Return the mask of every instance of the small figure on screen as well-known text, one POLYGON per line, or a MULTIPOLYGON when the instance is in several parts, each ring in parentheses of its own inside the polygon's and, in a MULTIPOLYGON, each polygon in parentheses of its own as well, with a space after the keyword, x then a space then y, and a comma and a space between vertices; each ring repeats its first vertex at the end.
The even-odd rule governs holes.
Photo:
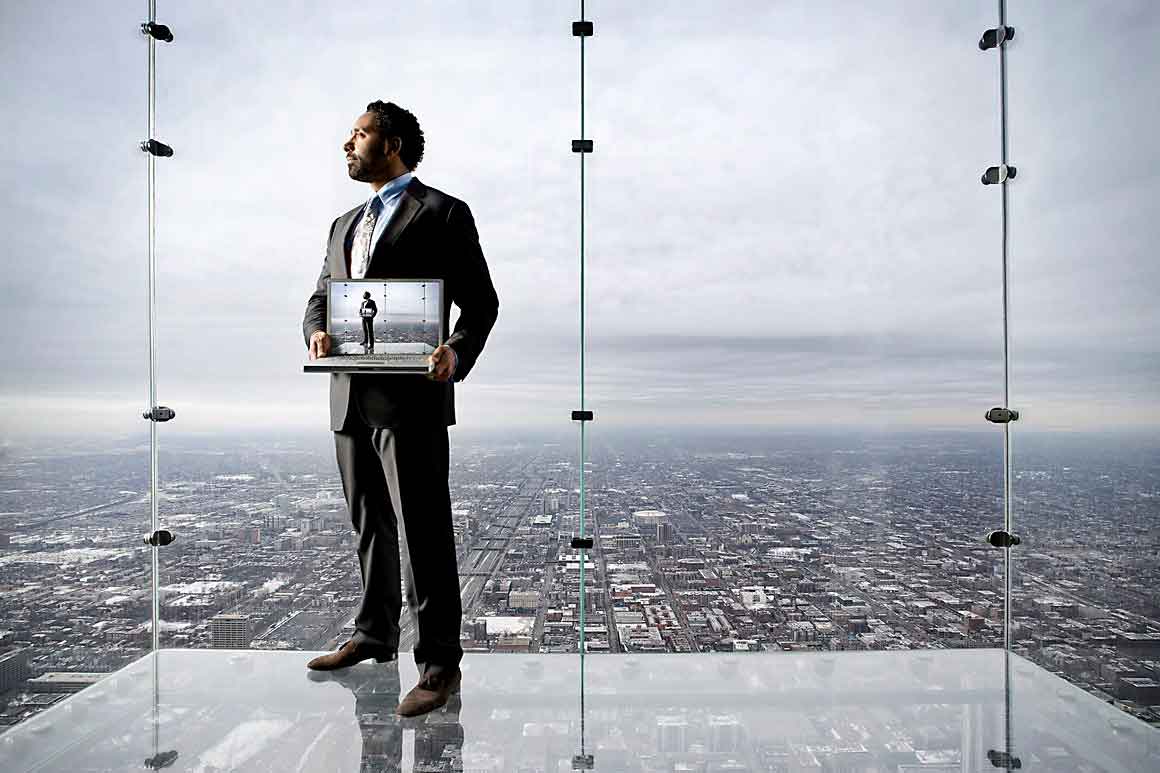
POLYGON ((362 320, 363 332, 364 337, 362 343, 364 350, 364 354, 369 354, 374 352, 374 340, 373 321, 378 311, 377 306, 371 298, 370 292, 364 292, 362 304, 360 305, 359 314, 362 320))

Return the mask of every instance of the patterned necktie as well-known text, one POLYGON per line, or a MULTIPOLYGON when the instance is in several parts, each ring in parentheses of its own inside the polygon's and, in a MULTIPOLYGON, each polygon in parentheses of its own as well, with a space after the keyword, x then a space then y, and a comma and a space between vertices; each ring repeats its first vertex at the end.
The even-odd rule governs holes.
POLYGON ((360 223, 352 245, 352 261, 356 267, 352 273, 352 278, 360 279, 364 278, 370 261, 372 238, 382 204, 381 198, 376 194, 365 208, 364 215, 360 223))

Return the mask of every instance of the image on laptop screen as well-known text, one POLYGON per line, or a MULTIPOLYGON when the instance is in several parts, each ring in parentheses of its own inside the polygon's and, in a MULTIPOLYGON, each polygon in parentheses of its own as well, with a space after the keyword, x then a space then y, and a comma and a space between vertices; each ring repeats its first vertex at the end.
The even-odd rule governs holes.
POLYGON ((420 361, 436 349, 441 342, 442 284, 440 280, 397 280, 368 279, 364 280, 334 280, 330 281, 328 331, 332 341, 331 356, 354 355, 361 359, 401 360, 412 359, 420 361))

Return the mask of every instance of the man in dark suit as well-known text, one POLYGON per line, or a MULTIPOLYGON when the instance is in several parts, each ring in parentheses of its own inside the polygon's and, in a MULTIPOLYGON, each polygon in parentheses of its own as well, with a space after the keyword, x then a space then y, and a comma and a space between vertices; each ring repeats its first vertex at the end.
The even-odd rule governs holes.
POLYGON ((373 321, 378 312, 377 306, 371 297, 370 291, 363 293, 363 300, 360 306, 359 312, 363 328, 363 341, 364 353, 373 353, 374 349, 374 338, 373 321))
POLYGON ((402 576, 408 580, 408 600, 419 624, 414 656, 422 678, 397 707, 400 715, 413 716, 443 705, 459 685, 461 604, 448 481, 448 426, 455 423, 453 381, 463 381, 474 366, 498 315, 498 302, 468 204, 422 183, 411 174, 424 153, 424 136, 414 115, 393 103, 375 102, 357 119, 344 146, 350 178, 370 183, 376 195, 333 221, 320 276, 306 306, 303 333, 312 359, 328 355, 332 344, 325 330, 327 280, 353 278, 436 278, 443 279, 442 322, 448 330, 451 302, 461 310, 452 335, 432 353, 433 371, 427 375, 331 373, 330 414, 338 465, 358 544, 363 593, 353 635, 337 651, 311 660, 307 666, 319 670, 342 668, 372 657, 382 663, 398 656, 402 576), (406 558, 400 567, 400 536, 406 558))

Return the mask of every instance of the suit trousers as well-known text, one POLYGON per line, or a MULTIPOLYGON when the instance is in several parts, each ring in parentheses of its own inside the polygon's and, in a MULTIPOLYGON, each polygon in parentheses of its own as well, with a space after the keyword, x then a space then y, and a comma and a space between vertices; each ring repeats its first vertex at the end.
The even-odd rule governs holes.
POLYGON ((363 593, 352 640, 399 648, 402 580, 406 580, 408 605, 417 621, 417 639, 413 652, 416 663, 441 668, 457 667, 463 656, 460 637, 462 611, 449 488, 449 442, 447 426, 369 428, 356 416, 340 431, 334 433, 339 470, 358 545, 363 593))

